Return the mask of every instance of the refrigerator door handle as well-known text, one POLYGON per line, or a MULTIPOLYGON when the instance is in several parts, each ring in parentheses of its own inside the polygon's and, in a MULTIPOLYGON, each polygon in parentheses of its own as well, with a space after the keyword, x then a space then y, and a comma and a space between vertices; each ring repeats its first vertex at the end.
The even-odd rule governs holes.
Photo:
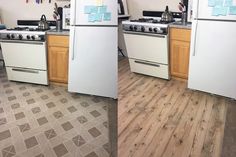
POLYGON ((74 14, 73 25, 76 25, 76 0, 74 0, 74 14))
POLYGON ((72 39, 73 37, 73 42, 72 55, 72 62, 75 58, 75 30, 77 29, 73 28, 74 29, 73 31, 73 35, 72 39))
POLYGON ((197 4, 196 15, 196 19, 198 19, 199 9, 199 0, 197 0, 197 4))
POLYGON ((194 38, 194 47, 193 56, 196 56, 196 49, 197 37, 198 25, 198 21, 196 21, 195 31, 194 38))

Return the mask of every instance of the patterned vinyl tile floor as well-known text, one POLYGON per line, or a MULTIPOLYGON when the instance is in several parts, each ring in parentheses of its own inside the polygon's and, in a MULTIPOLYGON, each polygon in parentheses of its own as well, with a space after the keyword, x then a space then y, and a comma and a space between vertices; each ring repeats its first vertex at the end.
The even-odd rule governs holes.
POLYGON ((8 82, 6 75, 5 70, 0 70, 0 157, 10 157, 14 156, 19 157, 97 157, 108 157, 109 153, 108 122, 107 105, 114 103, 113 100, 104 98, 77 94, 70 94, 65 87, 55 86, 46 86, 15 82, 8 82))

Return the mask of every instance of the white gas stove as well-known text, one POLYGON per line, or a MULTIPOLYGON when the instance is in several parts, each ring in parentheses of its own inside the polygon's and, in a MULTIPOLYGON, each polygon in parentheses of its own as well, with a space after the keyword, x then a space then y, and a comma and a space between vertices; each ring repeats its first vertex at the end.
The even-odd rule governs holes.
POLYGON ((37 26, 32 26, 28 27, 22 26, 17 26, 19 27, 4 30, 0 30, 0 42, 2 50, 3 56, 5 62, 7 74, 9 80, 16 81, 32 83, 39 84, 48 85, 47 59, 47 53, 45 35, 46 37, 46 30, 41 30, 37 29, 37 26))
MULTIPOLYGON (((143 13, 144 17, 136 20, 123 21, 123 31, 128 55, 130 66, 131 71, 134 72, 152 76, 161 78, 166 79, 170 79, 169 66, 169 40, 168 25, 169 23, 161 21, 161 16, 163 12, 156 12, 144 11, 143 13)), ((180 13, 174 13, 174 17, 177 18, 181 16, 180 13)))

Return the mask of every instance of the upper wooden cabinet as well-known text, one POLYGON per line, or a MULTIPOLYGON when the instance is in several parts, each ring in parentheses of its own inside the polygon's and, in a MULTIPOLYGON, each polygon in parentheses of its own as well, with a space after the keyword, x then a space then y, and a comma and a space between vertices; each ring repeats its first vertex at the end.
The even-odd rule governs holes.
POLYGON ((48 62, 49 80, 51 82, 68 84, 68 64, 69 46, 69 37, 67 36, 49 35, 48 36, 48 62))
POLYGON ((171 75, 174 77, 176 77, 184 79, 188 79, 189 62, 190 44, 191 34, 191 30, 187 29, 175 28, 170 28, 170 49, 171 75))

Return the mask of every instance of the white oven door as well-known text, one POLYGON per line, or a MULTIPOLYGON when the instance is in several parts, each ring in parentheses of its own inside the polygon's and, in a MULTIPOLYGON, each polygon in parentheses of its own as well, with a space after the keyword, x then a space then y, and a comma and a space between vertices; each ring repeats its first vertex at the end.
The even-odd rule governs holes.
POLYGON ((0 41, 3 55, 5 62, 6 66, 9 67, 16 67, 33 69, 42 70, 47 70, 46 48, 45 43, 45 42, 32 42, 22 41, 0 41))
POLYGON ((154 62, 162 64, 168 64, 168 36, 166 35, 151 34, 147 34, 136 32, 138 33, 132 32, 124 32, 124 36, 127 50, 128 56, 131 59, 146 60, 144 61, 154 62))

